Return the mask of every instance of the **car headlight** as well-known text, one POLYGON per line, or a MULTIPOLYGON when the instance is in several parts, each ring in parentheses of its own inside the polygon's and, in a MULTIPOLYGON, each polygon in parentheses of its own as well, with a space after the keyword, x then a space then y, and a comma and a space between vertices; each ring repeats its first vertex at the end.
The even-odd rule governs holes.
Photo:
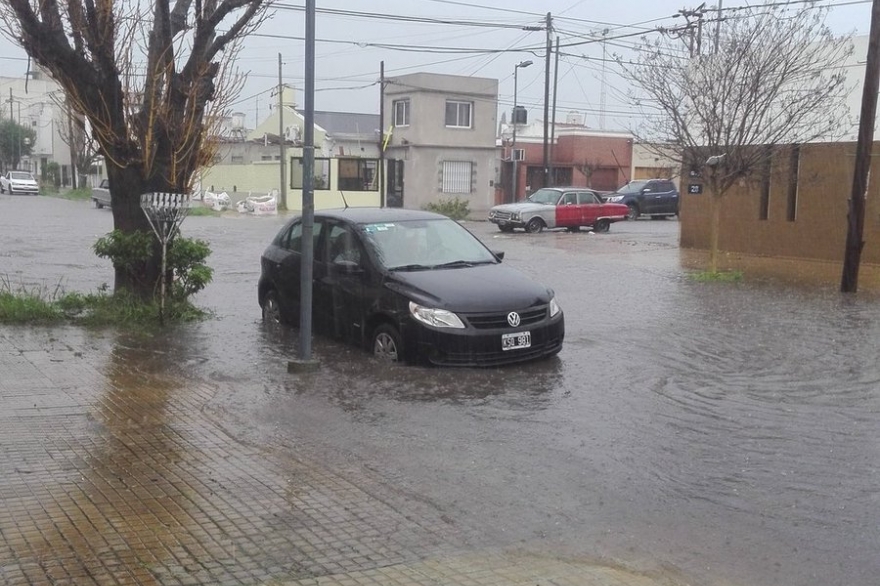
POLYGON ((518 221, 521 219, 521 213, 519 212, 515 212, 511 214, 511 219, 518 221))
POLYGON ((551 298, 549 306, 550 312, 550 316, 551 318, 560 313, 561 309, 556 300, 555 296, 551 298))
POLYGON ((452 328, 461 329, 465 327, 459 317, 455 314, 446 310, 424 307, 417 304, 411 301, 409 304, 409 310, 412 316, 418 321, 431 326, 441 328, 452 328))
POLYGON ((613 197, 609 197, 606 201, 611 202, 618 202, 622 200, 623 198, 623 196, 617 196, 613 197))

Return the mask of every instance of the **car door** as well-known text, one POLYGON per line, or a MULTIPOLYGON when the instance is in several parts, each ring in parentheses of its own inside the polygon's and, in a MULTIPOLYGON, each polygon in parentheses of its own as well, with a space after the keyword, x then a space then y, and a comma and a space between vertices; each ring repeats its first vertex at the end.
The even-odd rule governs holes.
POLYGON ((364 312, 364 284, 368 260, 363 244, 354 227, 344 222, 327 223, 325 243, 326 256, 324 257, 326 269, 322 274, 320 281, 316 281, 316 287, 320 289, 328 333, 336 337, 351 341, 360 341, 363 334, 364 312))
POLYGON ((577 193, 578 201, 578 205, 581 216, 581 225, 588 226, 592 226, 600 215, 601 209, 598 196, 593 191, 581 191, 577 193))
MULTIPOLYGON (((280 302, 285 312, 294 322, 298 321, 300 313, 301 289, 300 284, 302 261, 302 220, 293 223, 290 227, 278 240, 269 253, 267 258, 271 279, 278 292, 280 302)), ((313 228, 314 241, 320 240, 320 224, 316 223, 313 228)))
POLYGON ((581 225, 581 214, 579 206, 577 204, 577 192, 573 191, 564 191, 557 204, 556 209, 556 227, 569 227, 581 225))
POLYGON ((678 192, 672 181, 657 181, 654 201, 654 213, 659 214, 673 214, 678 212, 678 192))

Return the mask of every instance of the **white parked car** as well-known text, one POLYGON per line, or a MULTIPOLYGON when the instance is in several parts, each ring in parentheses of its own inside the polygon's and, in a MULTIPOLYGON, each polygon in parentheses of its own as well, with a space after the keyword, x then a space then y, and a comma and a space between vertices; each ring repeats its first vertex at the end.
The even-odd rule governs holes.
POLYGON ((39 195, 39 186, 33 175, 29 172, 25 171, 8 171, 0 177, 0 193, 9 193, 13 195, 17 193, 39 195))

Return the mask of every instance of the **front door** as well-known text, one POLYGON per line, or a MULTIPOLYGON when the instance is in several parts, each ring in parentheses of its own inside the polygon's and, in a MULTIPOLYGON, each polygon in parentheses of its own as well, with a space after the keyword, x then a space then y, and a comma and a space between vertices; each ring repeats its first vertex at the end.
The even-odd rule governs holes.
POLYGON ((559 227, 572 227, 581 225, 581 212, 580 208, 577 204, 577 192, 571 191, 567 191, 562 194, 556 208, 556 225, 559 227))
POLYGON ((598 197, 592 191, 582 191, 578 193, 578 206, 581 212, 581 217, 582 225, 588 226, 592 226, 598 218, 601 207, 598 197))
POLYGON ((390 159, 386 161, 387 165, 387 173, 385 201, 385 207, 398 208, 403 207, 404 199, 404 160, 390 159))

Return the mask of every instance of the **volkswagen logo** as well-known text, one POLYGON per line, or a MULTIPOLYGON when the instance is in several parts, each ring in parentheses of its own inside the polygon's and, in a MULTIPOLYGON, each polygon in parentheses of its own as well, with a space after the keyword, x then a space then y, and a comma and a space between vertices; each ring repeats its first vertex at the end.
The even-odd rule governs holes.
POLYGON ((521 321, 520 315, 516 312, 510 312, 507 316, 507 321, 511 327, 516 327, 520 325, 521 321))

